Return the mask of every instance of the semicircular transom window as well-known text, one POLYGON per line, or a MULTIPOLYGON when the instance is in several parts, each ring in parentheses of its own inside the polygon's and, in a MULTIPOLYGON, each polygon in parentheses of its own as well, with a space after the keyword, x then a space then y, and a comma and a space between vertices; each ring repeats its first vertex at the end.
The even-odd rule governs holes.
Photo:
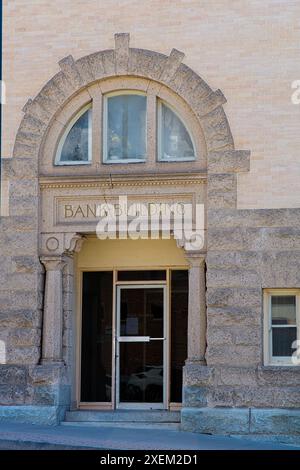
POLYGON ((129 163, 142 162, 146 160, 146 103, 147 99, 145 93, 131 92, 124 92, 112 93, 105 96, 104 107, 104 163, 129 163))
POLYGON ((91 162, 91 142, 92 136, 91 116, 92 110, 90 104, 81 109, 80 111, 69 123, 63 135, 57 150, 56 160, 56 164, 61 165, 66 165, 87 164, 91 162))
POLYGON ((158 161, 188 161, 195 160, 195 154, 194 145, 190 134, 182 120, 172 108, 164 102, 158 99, 158 161))

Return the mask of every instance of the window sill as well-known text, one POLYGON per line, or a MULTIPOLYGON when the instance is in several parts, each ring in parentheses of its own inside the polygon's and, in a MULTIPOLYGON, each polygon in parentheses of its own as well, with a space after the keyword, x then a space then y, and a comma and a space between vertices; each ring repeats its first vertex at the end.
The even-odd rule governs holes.
POLYGON ((144 159, 128 159, 124 160, 121 159, 117 160, 111 160, 105 161, 102 163, 106 165, 123 164, 142 163, 146 163, 146 160, 144 159))
POLYGON ((267 364, 260 367, 263 370, 276 370, 279 368, 283 368, 286 370, 294 370, 298 368, 299 368, 300 364, 293 364, 295 365, 289 364, 280 363, 276 364, 272 363, 273 364, 267 364))
POLYGON ((56 166, 69 166, 86 165, 91 165, 92 162, 90 161, 69 161, 67 162, 58 162, 53 165, 56 166))
POLYGON ((177 158, 173 157, 175 158, 163 158, 156 160, 160 163, 164 163, 181 162, 194 162, 197 160, 194 158, 177 158))

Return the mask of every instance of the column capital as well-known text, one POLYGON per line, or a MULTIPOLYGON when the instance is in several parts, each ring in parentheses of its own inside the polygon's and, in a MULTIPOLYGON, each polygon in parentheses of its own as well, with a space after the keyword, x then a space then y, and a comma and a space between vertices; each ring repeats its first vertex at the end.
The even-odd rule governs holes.
POLYGON ((41 263, 45 266, 46 271, 60 271, 65 266, 66 262, 62 256, 41 256, 40 259, 41 263))
POLYGON ((204 266, 206 257, 206 253, 193 251, 189 251, 185 250, 184 256, 188 263, 189 263, 190 267, 199 267, 204 266))
POLYGON ((79 234, 75 232, 58 233, 52 232, 54 233, 41 233, 41 248, 40 253, 43 258, 53 257, 57 257, 65 255, 71 257, 74 255, 72 254, 79 252, 85 239, 84 235, 79 234))

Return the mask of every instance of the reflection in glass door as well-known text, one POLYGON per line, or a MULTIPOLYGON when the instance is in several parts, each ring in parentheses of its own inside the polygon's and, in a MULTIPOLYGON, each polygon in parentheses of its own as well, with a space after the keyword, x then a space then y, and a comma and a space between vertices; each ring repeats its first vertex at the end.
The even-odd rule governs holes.
POLYGON ((166 317, 167 307, 166 286, 158 285, 131 285, 117 286, 117 317, 116 340, 116 407, 121 408, 141 408, 158 409, 167 408, 167 380, 168 376, 167 365, 167 332, 166 317))

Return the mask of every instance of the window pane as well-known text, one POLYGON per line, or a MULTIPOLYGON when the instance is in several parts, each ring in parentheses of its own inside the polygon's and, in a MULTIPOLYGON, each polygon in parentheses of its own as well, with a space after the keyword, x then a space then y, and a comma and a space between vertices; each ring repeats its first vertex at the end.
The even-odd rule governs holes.
POLYGON ((121 289, 120 336, 149 336, 153 338, 163 338, 164 334, 164 298, 163 289, 158 287, 159 288, 143 288, 121 289))
POLYGON ((152 341, 154 342, 142 343, 127 342, 120 343, 120 401, 131 403, 137 402, 142 403, 163 403, 163 341, 152 341))
POLYGON ((107 135, 107 161, 133 159, 144 159, 146 154, 146 97, 141 95, 119 95, 108 98, 107 103, 108 124, 107 135))
POLYGON ((161 123, 162 127, 161 132, 161 152, 160 159, 168 160, 173 158, 178 159, 187 159, 194 158, 195 156, 194 150, 191 138, 186 128, 177 115, 168 107, 161 103, 161 123))
POLYGON ((294 351, 294 347, 292 350, 292 344, 297 338, 297 327, 287 327, 283 328, 277 327, 272 329, 272 340, 273 346, 272 355, 275 357, 281 356, 283 357, 292 356, 294 351))
POLYGON ((164 270, 148 270, 146 271, 118 271, 118 281, 143 281, 166 280, 166 271, 164 270))
POLYGON ((113 276, 113 272, 84 272, 83 277, 82 306, 82 340, 81 363, 81 401, 86 402, 111 402, 112 368, 112 318, 113 276))
POLYGON ((182 382, 183 368, 187 355, 187 348, 188 306, 188 270, 172 270, 171 273, 171 398, 171 402, 180 403, 182 402, 182 382))
POLYGON ((89 147, 89 116, 90 110, 87 110, 76 122, 71 129, 63 145, 60 158, 60 162, 77 161, 88 161, 89 147))
POLYGON ((272 318, 272 325, 296 325, 296 296, 271 296, 272 318))

